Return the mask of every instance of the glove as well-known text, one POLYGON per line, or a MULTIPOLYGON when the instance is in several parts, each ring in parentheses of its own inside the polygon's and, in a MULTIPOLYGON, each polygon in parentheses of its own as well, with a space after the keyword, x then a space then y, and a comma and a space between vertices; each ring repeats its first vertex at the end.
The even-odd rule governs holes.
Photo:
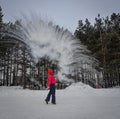
POLYGON ((46 90, 49 90, 50 88, 51 87, 47 87, 46 90))

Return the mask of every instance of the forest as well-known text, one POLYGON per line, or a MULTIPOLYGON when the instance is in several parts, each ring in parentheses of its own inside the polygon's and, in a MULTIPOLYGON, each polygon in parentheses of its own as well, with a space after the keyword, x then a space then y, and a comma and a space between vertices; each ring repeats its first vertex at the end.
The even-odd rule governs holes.
MULTIPOLYGON (((59 68, 57 64, 58 62, 57 61, 53 63, 47 56, 39 59, 38 63, 35 63, 31 54, 31 52, 29 48, 25 43, 18 39, 22 39, 21 31, 20 27, 21 27, 20 21, 16 20, 15 23, 10 22, 8 23, 4 23, 3 19, 4 15, 3 14, 1 6, 0 9, 0 75, 2 74, 0 82, 1 87, 2 86, 6 85, 7 86, 12 86, 19 85, 23 86, 23 88, 37 89, 41 89, 46 88, 47 78, 47 69, 49 68, 53 69, 53 70, 56 75, 59 69, 59 68), (17 36, 13 31, 14 31, 18 32, 17 36), (37 80, 33 82, 32 78, 37 80), (8 34, 9 35, 4 35, 4 34, 8 34)), ((83 74, 81 78, 77 72, 72 78, 74 79, 78 78, 77 81, 81 81, 90 85, 95 88, 96 88, 97 85, 99 88, 105 88, 117 86, 120 86, 120 14, 113 13, 109 18, 108 16, 105 18, 101 17, 99 13, 95 19, 95 23, 94 24, 90 23, 88 19, 86 17, 85 23, 81 20, 78 21, 78 26, 75 31, 74 33, 74 37, 87 47, 91 52, 91 55, 98 60, 99 64, 96 68, 96 70, 102 73, 103 77, 103 79, 99 79, 98 83, 96 85, 94 80, 90 81, 92 77, 92 75, 88 73, 88 81, 83 80, 85 79, 84 75, 83 74)), ((68 85, 64 82, 64 83, 59 82, 58 84, 58 88, 64 88, 68 85)), ((66 76, 70 78, 71 78, 71 75, 66 76)))

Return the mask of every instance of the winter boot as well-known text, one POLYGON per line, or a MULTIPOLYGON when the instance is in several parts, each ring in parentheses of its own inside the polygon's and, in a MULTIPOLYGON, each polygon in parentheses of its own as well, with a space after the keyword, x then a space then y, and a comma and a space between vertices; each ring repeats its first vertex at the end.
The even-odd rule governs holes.
POLYGON ((48 104, 48 102, 49 101, 45 100, 46 104, 48 104))

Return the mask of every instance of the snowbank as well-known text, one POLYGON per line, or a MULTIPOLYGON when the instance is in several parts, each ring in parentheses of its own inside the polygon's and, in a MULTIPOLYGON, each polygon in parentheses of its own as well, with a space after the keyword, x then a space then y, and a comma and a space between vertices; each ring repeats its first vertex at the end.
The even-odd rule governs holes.
POLYGON ((93 90, 93 88, 88 85, 81 83, 83 82, 80 82, 76 83, 71 83, 73 84, 68 87, 65 89, 69 91, 70 90, 78 90, 76 91, 83 90, 93 90))

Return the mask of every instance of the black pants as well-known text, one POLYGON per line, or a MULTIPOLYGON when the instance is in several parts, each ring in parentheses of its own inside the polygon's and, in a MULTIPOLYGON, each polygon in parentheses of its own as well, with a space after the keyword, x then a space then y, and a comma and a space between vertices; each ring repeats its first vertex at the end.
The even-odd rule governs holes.
POLYGON ((51 95, 52 97, 51 103, 56 103, 55 90, 55 85, 53 84, 51 85, 50 86, 50 90, 47 96, 46 101, 47 101, 49 102, 50 100, 51 95))

